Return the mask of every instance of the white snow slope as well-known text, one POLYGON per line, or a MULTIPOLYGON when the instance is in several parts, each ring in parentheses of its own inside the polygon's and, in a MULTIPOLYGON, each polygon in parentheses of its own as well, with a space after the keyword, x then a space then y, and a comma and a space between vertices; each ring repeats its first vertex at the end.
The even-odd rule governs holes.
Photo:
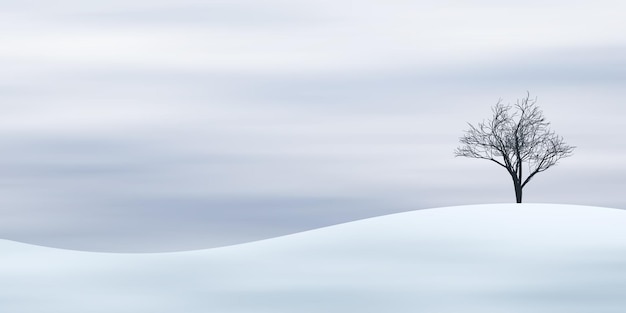
POLYGON ((595 207, 543 204, 496 204, 439 208, 378 217, 257 242, 215 249, 161 254, 117 254, 68 251, 0 240, 0 312, 21 313, 256 313, 360 312, 461 313, 519 312, 580 313, 626 312, 626 211, 595 207))

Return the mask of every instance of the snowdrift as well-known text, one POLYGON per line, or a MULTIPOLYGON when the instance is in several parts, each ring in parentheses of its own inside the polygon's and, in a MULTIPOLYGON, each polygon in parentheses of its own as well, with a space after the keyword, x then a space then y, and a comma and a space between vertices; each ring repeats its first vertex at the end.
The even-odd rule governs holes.
POLYGON ((215 249, 159 254, 113 254, 61 250, 0 240, 0 308, 2 312, 39 313, 209 313, 395 312, 459 313, 546 312, 626 312, 626 211, 595 207, 543 204, 493 204, 429 209, 378 217, 251 243, 215 249))

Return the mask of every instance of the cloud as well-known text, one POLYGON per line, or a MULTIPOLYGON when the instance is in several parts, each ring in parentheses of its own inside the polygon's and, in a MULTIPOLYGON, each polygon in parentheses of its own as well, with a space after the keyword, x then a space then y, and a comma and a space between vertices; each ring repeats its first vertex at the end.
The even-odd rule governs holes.
POLYGON ((0 124, 2 204, 4 237, 79 249, 165 250, 215 246, 270 236, 378 214, 456 204, 509 201, 513 195, 506 174, 476 160, 455 159, 451 154, 466 124, 488 118, 489 107, 500 98, 511 102, 529 92, 536 96, 555 130, 578 148, 575 155, 528 186, 528 200, 624 207, 620 139, 622 135, 624 46, 620 2, 503 4, 485 0, 473 3, 447 2, 361 2, 358 6, 344 1, 293 2, 211 1, 136 1, 82 2, 5 2, 0 27, 9 29, 2 38, 0 85, 3 116, 0 124))

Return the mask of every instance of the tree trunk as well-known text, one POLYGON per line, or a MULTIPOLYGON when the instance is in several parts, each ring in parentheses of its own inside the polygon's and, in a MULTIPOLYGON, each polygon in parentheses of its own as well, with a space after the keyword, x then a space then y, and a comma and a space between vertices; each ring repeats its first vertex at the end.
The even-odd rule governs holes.
POLYGON ((522 203, 522 183, 520 179, 518 177, 515 172, 511 171, 508 173, 510 173, 514 186, 515 193, 516 199, 516 203, 522 203))
POLYGON ((522 187, 520 183, 516 182, 514 184, 516 200, 516 203, 522 203, 522 187))

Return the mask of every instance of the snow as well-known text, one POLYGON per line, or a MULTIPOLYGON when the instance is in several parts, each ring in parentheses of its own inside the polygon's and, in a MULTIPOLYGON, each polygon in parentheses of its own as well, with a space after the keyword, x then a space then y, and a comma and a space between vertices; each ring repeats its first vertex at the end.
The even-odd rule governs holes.
POLYGON ((383 216, 245 244, 213 249, 171 253, 145 254, 121 254, 72 251, 37 246, 0 239, 0 308, 2 312, 37 313, 209 313, 403 312, 450 313, 531 312, 535 313, 626 312, 626 211, 598 207, 546 204, 491 204, 430 209, 383 216))

